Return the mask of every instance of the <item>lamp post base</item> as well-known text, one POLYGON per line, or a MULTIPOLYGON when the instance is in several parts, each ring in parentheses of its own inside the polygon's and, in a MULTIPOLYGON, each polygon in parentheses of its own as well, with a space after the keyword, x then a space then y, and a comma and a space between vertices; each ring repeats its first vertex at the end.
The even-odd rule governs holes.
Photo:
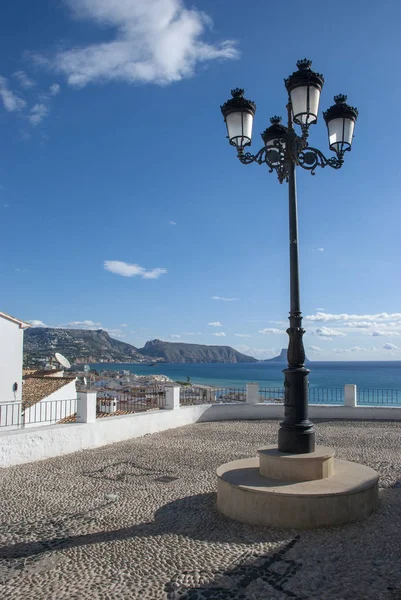
POLYGON ((284 428, 281 426, 278 433, 278 449, 280 452, 294 454, 309 454, 315 452, 315 432, 313 427, 306 429, 303 424, 299 424, 292 427, 287 426, 284 428))
POLYGON ((285 389, 284 410, 284 419, 280 424, 280 428, 278 434, 278 450, 283 453, 300 454, 308 454, 315 451, 315 435, 313 424, 308 418, 308 376, 310 372, 307 368, 302 366, 298 367, 289 367, 283 370, 285 377, 284 385, 285 389))

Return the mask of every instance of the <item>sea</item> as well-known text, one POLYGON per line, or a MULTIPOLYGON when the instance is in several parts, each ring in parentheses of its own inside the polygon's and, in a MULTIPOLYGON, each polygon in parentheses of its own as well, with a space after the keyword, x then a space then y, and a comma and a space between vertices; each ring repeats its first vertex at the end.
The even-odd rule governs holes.
MULTIPOLYGON (((176 364, 168 363, 151 366, 143 364, 103 363, 91 364, 91 368, 98 370, 126 370, 139 375, 149 375, 162 374, 176 381, 187 381, 189 377, 190 383, 207 384, 220 387, 244 387, 247 382, 259 382, 260 387, 282 387, 284 377, 282 371, 285 365, 274 363, 264 363, 233 364, 222 364, 218 363, 208 364, 176 364)), ((356 384, 359 388, 370 389, 392 389, 401 390, 401 361, 359 362, 311 362, 307 366, 310 371, 309 379, 310 387, 337 388, 341 387, 345 384, 356 384)))

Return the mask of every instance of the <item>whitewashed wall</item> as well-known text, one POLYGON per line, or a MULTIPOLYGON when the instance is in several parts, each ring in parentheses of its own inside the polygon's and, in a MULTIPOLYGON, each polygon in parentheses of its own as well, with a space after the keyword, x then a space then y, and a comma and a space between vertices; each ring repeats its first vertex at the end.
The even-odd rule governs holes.
POLYGON ((21 401, 22 379, 23 351, 23 331, 18 324, 0 316, 0 402, 21 401), (18 388, 16 393, 13 392, 13 384, 17 382, 18 388))
MULTIPOLYGON (((198 422, 225 420, 256 419, 282 419, 284 406, 275 404, 248 405, 240 403, 238 404, 204 405, 183 407, 173 410, 150 411, 133 415, 102 418, 93 423, 78 423, 26 429, 0 433, 0 468, 26 463, 106 445, 198 422)), ((320 418, 333 419, 401 420, 401 407, 346 407, 338 405, 309 405, 311 419, 320 418)))

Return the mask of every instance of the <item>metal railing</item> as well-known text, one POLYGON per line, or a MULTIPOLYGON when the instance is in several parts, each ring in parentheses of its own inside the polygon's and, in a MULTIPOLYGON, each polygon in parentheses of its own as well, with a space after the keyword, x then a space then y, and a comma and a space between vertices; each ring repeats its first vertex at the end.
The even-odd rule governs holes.
POLYGON ((21 405, 22 406, 21 402, 13 402, 11 403, 0 403, 0 427, 16 427, 22 425, 21 405))
POLYGON ((377 406, 382 405, 388 405, 401 406, 401 390, 393 389, 381 389, 357 388, 357 405, 373 405, 377 406))
MULTIPOLYGON (((309 387, 309 404, 344 404, 344 388, 339 388, 309 387)), ((284 402, 284 388, 274 387, 267 388, 259 388, 259 402, 284 402)))
POLYGON ((268 387, 264 388, 259 388, 259 402, 284 402, 284 388, 276 387, 268 387))
POLYGON ((0 403, 0 427, 15 428, 35 425, 54 424, 67 417, 74 415, 77 409, 77 399, 72 399, 41 401, 31 406, 25 407, 22 402, 6 403, 0 403))
POLYGON ((206 388, 193 386, 189 387, 183 386, 180 389, 180 405, 185 406, 203 404, 224 403, 246 402, 246 387, 230 388, 206 388))
POLYGON ((309 404, 337 404, 344 405, 344 388, 342 387, 329 388, 319 387, 309 387, 309 404))
POLYGON ((98 395, 97 400, 97 417, 114 414, 118 415, 122 414, 142 412, 164 408, 166 404, 165 393, 163 389, 163 391, 146 388, 139 388, 128 393, 113 393, 98 395))

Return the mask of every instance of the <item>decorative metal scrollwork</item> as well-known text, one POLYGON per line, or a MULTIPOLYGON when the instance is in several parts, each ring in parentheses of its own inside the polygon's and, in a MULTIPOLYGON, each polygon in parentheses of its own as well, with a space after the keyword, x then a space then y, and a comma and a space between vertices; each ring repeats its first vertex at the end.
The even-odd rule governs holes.
POLYGON ((270 174, 274 171, 277 173, 280 183, 287 179, 287 173, 285 151, 285 141, 280 139, 281 140, 275 140, 271 145, 261 148, 255 156, 249 152, 245 153, 238 152, 238 157, 241 162, 246 165, 255 162, 260 165, 265 164, 268 166, 270 174))
POLYGON ((287 330, 287 334, 289 335, 289 344, 287 354, 288 362, 289 366, 294 367, 299 367, 304 365, 306 356, 303 344, 303 337, 305 330, 301 326, 297 327, 290 326, 287 330))
POLYGON ((321 151, 315 148, 307 146, 307 147, 300 151, 297 157, 297 164, 303 168, 310 171, 312 175, 315 175, 315 169, 319 166, 323 168, 326 166, 329 166, 335 169, 339 169, 343 164, 344 160, 342 156, 326 158, 321 151))
POLYGON ((271 145, 263 147, 254 155, 249 152, 239 151, 237 156, 241 162, 246 165, 255 162, 260 165, 267 164, 270 173, 276 171, 280 184, 288 180, 288 161, 292 161, 299 166, 315 175, 315 171, 318 166, 323 168, 326 166, 336 169, 341 168, 344 162, 344 153, 338 153, 336 157, 326 158, 321 151, 315 148, 308 146, 305 137, 298 137, 293 131, 289 131, 285 138, 274 141, 271 145))

